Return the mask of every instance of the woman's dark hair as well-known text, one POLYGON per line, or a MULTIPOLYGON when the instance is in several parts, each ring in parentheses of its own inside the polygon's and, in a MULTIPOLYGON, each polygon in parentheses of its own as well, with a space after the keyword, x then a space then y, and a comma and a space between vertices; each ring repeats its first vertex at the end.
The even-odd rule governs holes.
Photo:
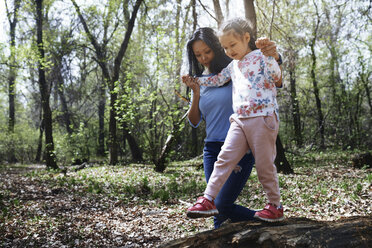
POLYGON ((204 28, 199 28, 194 32, 192 36, 189 40, 187 44, 187 50, 189 65, 189 75, 197 76, 201 76, 205 68, 198 62, 196 57, 193 51, 192 46, 194 42, 200 40, 206 43, 206 44, 214 53, 214 57, 210 64, 209 72, 214 73, 218 73, 229 64, 231 60, 225 53, 213 29, 206 27, 202 27, 204 28))
POLYGON ((257 48, 255 44, 256 39, 254 34, 250 26, 248 21, 242 18, 234 18, 225 22, 221 27, 219 33, 220 36, 227 33, 232 32, 237 35, 241 38, 246 32, 248 32, 250 36, 250 40, 248 44, 251 50, 256 50, 257 48))

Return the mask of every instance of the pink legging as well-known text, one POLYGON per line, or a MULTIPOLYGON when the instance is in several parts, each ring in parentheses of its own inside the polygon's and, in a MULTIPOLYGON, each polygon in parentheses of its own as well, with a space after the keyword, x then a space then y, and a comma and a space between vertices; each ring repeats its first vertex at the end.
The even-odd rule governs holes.
POLYGON ((263 187, 269 202, 279 206, 280 204, 280 193, 277 172, 274 162, 276 154, 276 138, 278 133, 279 125, 278 119, 275 114, 268 116, 262 116, 238 119, 234 114, 230 118, 231 125, 224 143, 218 156, 218 160, 215 162, 213 172, 209 180, 205 193, 215 199, 218 193, 235 167, 246 152, 251 149, 254 156, 258 178, 263 187))

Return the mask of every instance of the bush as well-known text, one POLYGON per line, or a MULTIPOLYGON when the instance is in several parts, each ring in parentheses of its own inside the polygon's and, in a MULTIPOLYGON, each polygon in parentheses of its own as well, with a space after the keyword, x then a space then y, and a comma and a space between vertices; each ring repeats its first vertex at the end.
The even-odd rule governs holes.
POLYGON ((37 129, 33 129, 27 125, 21 124, 23 125, 16 125, 14 133, 10 133, 7 131, 7 127, 0 127, 0 160, 6 161, 14 157, 17 161, 22 163, 27 162, 34 161, 36 153, 38 144, 39 133, 37 129))
POLYGON ((83 123, 80 123, 80 127, 76 129, 72 135, 66 134, 55 134, 55 148, 57 160, 58 164, 71 164, 78 163, 77 161, 88 161, 91 153, 90 151, 91 147, 96 147, 94 142, 91 137, 89 128, 85 127, 83 123))

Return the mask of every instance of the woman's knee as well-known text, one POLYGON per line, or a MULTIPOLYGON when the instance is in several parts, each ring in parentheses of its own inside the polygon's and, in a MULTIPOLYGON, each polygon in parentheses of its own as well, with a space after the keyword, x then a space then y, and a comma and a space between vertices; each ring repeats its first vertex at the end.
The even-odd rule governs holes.
POLYGON ((233 203, 227 202, 225 202, 220 199, 216 198, 215 203, 216 207, 218 210, 220 214, 224 214, 225 213, 230 212, 233 206, 233 203))

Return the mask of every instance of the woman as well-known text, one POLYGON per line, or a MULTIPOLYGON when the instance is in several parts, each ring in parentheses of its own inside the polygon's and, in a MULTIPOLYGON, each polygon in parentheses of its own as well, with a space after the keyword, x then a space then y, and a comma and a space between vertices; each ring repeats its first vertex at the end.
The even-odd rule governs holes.
MULTIPOLYGON (((233 112, 232 105, 232 86, 231 81, 220 87, 210 87, 200 86, 192 80, 188 79, 183 82, 192 89, 192 101, 189 112, 188 117, 190 125, 197 128, 203 118, 206 122, 206 134, 204 150, 204 170, 207 183, 213 170, 213 166, 221 149, 230 125, 229 118, 233 112)), ((229 219, 233 222, 253 220, 255 212, 247 208, 234 203, 249 178, 254 162, 254 156, 250 153, 245 155, 235 168, 219 193, 215 200, 215 204, 220 214, 214 217, 214 225, 217 229, 225 220, 229 219)), ((227 57, 212 28, 198 28, 190 39, 187 44, 187 50, 189 61, 189 74, 195 76, 200 76, 218 73, 231 62, 231 58, 227 57)), ((269 42, 267 46, 261 50, 265 55, 279 58, 276 49, 275 43, 269 42)), ((281 86, 281 81, 278 81, 277 86, 281 86)))

